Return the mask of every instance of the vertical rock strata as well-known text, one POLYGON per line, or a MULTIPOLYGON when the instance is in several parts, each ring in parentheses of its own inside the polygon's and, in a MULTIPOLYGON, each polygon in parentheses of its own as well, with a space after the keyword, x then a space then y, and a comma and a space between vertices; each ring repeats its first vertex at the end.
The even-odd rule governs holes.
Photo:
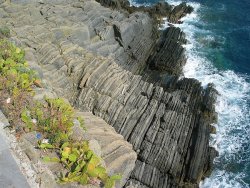
POLYGON ((157 44, 156 49, 153 54, 152 54, 148 60, 148 63, 151 68, 160 71, 165 71, 173 75, 180 75, 182 71, 182 67, 184 66, 186 62, 185 51, 182 45, 186 43, 185 34, 179 29, 181 28, 174 27, 170 27, 163 31, 163 32, 158 43, 157 44))
MULTIPOLYGON (((125 10, 121 12, 104 7, 93 0, 45 0, 41 1, 35 0, 12 0, 12 4, 0 2, 0 24, 7 25, 11 30, 12 40, 25 47, 32 67, 32 61, 38 61, 43 70, 38 69, 39 75, 50 81, 50 85, 59 95, 67 98, 77 107, 82 110, 89 111, 102 118, 111 125, 131 143, 138 156, 135 167, 126 186, 131 187, 151 187, 155 188, 176 187, 198 187, 200 180, 209 174, 216 151, 209 146, 209 137, 212 123, 217 119, 213 107, 216 96, 216 92, 211 85, 204 90, 197 80, 184 78, 180 79, 176 76, 170 76, 164 88, 152 83, 144 81, 140 75, 135 75, 146 67, 146 61, 156 69, 166 71, 170 74, 179 75, 185 62, 184 49, 180 46, 185 40, 184 34, 177 28, 170 28, 158 40, 156 29, 157 24, 147 13, 134 11, 130 14, 125 10)), ((168 15, 170 20, 176 23, 183 14, 175 9, 177 17, 173 17, 173 12, 168 15)))

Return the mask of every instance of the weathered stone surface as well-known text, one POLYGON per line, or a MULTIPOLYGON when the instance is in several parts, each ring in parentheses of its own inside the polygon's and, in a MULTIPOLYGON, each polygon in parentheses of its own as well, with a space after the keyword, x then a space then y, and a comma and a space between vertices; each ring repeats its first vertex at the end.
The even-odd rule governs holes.
POLYGON ((193 8, 184 2, 176 6, 175 7, 170 5, 166 2, 162 1, 150 6, 145 7, 143 6, 136 7, 132 6, 130 6, 130 4, 128 0, 95 0, 104 6, 109 7, 123 11, 125 10, 131 13, 137 11, 141 11, 149 13, 152 17, 157 18, 167 17, 168 21, 172 23, 179 23, 179 20, 186 15, 191 13, 193 10, 193 8))
POLYGON ((27 188, 32 187, 37 188, 39 184, 35 181, 38 176, 36 173, 36 171, 27 156, 23 154, 21 147, 17 144, 17 140, 15 136, 11 134, 10 133, 8 128, 10 125, 8 120, 2 112, 0 109, 0 187, 22 187, 27 188))
POLYGON ((170 15, 168 21, 172 23, 178 23, 179 20, 187 14, 190 14, 193 10, 194 9, 190 6, 189 6, 184 2, 174 7, 174 9, 172 10, 170 15))
MULTIPOLYGON (((103 159, 103 164, 107 169, 109 175, 118 174, 122 175, 122 179, 116 182, 116 187, 120 187, 124 186, 135 166, 135 162, 137 158, 137 154, 133 150, 132 145, 125 141, 123 136, 116 133, 115 129, 108 125, 105 121, 89 112, 77 112, 75 115, 82 118, 84 121, 84 126, 85 130, 80 126, 80 122, 75 118, 74 123, 73 132, 71 136, 72 139, 77 141, 88 140, 90 149, 95 152, 95 154, 103 159)), ((49 89, 41 88, 39 94, 37 91, 34 97, 37 100, 42 100, 45 96, 55 98, 56 96, 51 92, 49 92, 49 89)), ((26 141, 26 146, 30 146, 27 142, 28 141, 32 146, 36 145, 36 141, 34 133, 28 136, 24 139, 24 143, 26 141)), ((51 171, 56 175, 59 170, 61 165, 51 165, 50 167, 51 171)), ((25 149, 27 155, 35 156, 38 151, 31 150, 25 149)), ((38 160, 37 155, 35 158, 31 157, 34 162, 38 160)), ((66 187, 74 187, 74 185, 70 185, 66 187)), ((54 184, 50 187, 59 186, 54 184)))
POLYGON ((90 141, 90 145, 96 145, 95 141, 99 143, 100 145, 101 156, 105 163, 108 171, 111 174, 122 174, 122 179, 118 182, 116 184, 117 187, 122 187, 126 182, 129 178, 131 173, 135 166, 135 162, 137 158, 137 154, 133 150, 132 145, 126 142, 122 136, 116 133, 115 129, 113 128, 100 118, 99 118, 88 112, 80 112, 76 114, 84 118, 84 125, 88 131, 85 133, 83 132, 81 127, 77 126, 74 127, 74 132, 73 137, 79 137, 90 141))
POLYGON ((10 143, 6 142, 6 137, 4 132, 4 128, 9 125, 8 121, 2 113, 0 110, 0 187, 18 187, 29 188, 30 186, 27 181, 25 176, 22 173, 20 169, 21 168, 18 164, 13 157, 13 156, 12 152, 10 148, 10 143))
POLYGON ((158 42, 155 53, 149 58, 148 63, 152 70, 153 69, 154 69, 162 71, 166 71, 171 74, 180 75, 182 71, 182 67, 184 66, 186 62, 185 51, 182 45, 186 43, 185 35, 180 29, 180 28, 173 27, 169 27, 163 32, 159 42, 158 42))
MULTIPOLYGON (((127 140, 131 143, 138 156, 135 167, 127 183, 128 186, 147 187, 179 187, 184 186, 197 187, 201 179, 210 171, 212 162, 216 152, 209 147, 210 124, 215 121, 215 117, 213 104, 216 94, 212 88, 203 89, 197 80, 184 78, 179 80, 178 76, 168 75, 164 84, 164 88, 156 84, 144 81, 141 76, 133 74, 139 72, 146 67, 146 60, 157 69, 178 75, 185 61, 183 48, 176 44, 185 42, 184 35, 178 28, 169 28, 158 41, 155 30, 156 22, 145 13, 137 12, 130 14, 126 11, 120 12, 103 7, 93 0, 78 1, 64 0, 44 0, 42 4, 32 1, 24 3, 0 4, 0 10, 9 15, 0 20, 0 23, 8 25, 15 35, 12 39, 19 40, 22 45, 34 49, 34 56, 42 70, 43 76, 58 95, 66 98, 82 111, 89 111, 102 118, 127 140), (84 38, 79 38, 82 32, 84 38)), ((181 7, 170 9, 180 16, 183 16, 186 9, 181 7)), ((102 130, 99 134, 93 131, 93 136, 97 135, 96 140, 104 134, 102 130)), ((123 160, 122 154, 118 149, 116 158, 123 160)), ((117 167, 117 163, 109 161, 113 167, 117 167)), ((107 151, 113 148, 110 142, 107 151)), ((171 18, 175 21, 179 19, 171 18)))

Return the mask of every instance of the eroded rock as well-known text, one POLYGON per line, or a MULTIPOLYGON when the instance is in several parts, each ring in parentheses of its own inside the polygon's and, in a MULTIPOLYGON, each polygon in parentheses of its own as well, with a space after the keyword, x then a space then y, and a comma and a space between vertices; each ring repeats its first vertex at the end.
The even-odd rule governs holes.
MULTIPOLYGON (((21 2, 1 5, 1 10, 10 16, 0 19, 0 23, 9 25, 23 45, 34 49, 34 56, 42 71, 44 78, 48 80, 54 91, 60 96, 67 98, 70 102, 83 111, 89 111, 102 118, 127 140, 138 154, 137 162, 126 185, 141 187, 179 187, 184 186, 197 187, 200 181, 211 170, 212 162, 216 152, 209 147, 210 124, 215 121, 214 102, 216 97, 215 90, 209 88, 203 89, 197 80, 184 78, 179 80, 178 76, 185 61, 184 50, 178 43, 185 43, 185 36, 178 28, 170 28, 163 34, 164 38, 158 38, 156 21, 146 13, 126 10, 121 12, 103 7, 98 3, 92 0, 80 1, 76 2, 72 0, 44 0, 43 3, 32 1, 24 3, 21 2), (147 61, 157 69, 169 72, 163 87, 156 83, 147 82, 139 75, 134 75, 147 67, 147 61), (79 28, 83 28, 88 34, 84 36, 85 42, 76 34, 79 28)), ((112 167, 126 170, 133 167, 128 164, 121 167, 119 160, 129 159, 131 155, 125 155, 118 149, 114 154, 114 159, 110 161, 104 157, 112 167), (119 159, 117 163, 115 159, 119 159)), ((173 18, 174 22, 184 15, 183 11, 190 11, 181 7, 173 8, 178 16, 173 18)), ((99 132, 93 132, 94 139, 99 140, 105 133, 104 129, 99 132)), ((119 145, 119 138, 118 142, 108 143, 107 151, 111 151, 119 145)))

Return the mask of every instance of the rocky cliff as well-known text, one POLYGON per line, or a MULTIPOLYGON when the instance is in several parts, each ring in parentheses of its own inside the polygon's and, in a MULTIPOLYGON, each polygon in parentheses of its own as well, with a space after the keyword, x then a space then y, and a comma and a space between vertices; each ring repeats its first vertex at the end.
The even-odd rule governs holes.
POLYGON ((135 167, 126 183, 126 187, 198 187, 200 180, 209 174, 216 152, 213 148, 209 147, 209 136, 212 128, 211 124, 216 121, 216 115, 214 111, 214 104, 216 97, 216 92, 211 85, 204 89, 196 79, 179 78, 182 68, 186 61, 184 50, 181 44, 185 43, 185 35, 177 28, 171 27, 162 33, 157 31, 160 15, 167 16, 170 21, 175 23, 192 9, 184 4, 176 7, 158 4, 155 9, 130 7, 126 1, 99 1, 102 5, 93 0, 12 0, 11 3, 0 1, 0 24, 7 25, 11 30, 12 40, 18 44, 26 47, 27 57, 31 66, 34 61, 39 62, 39 67, 33 66, 39 72, 40 76, 50 80, 49 84, 58 95, 69 99, 74 106, 84 111, 88 111, 102 118, 127 140, 131 143, 138 156, 135 167), (140 75, 148 66, 159 74, 163 73, 168 76, 156 83, 146 80, 140 75), (164 13, 159 14, 159 10, 164 13))

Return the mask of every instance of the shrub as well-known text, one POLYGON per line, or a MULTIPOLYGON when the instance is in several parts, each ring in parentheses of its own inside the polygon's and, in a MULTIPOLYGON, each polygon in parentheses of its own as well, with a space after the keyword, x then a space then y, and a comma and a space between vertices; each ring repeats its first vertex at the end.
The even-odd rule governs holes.
MULTIPOLYGON (((0 103, 0 107, 4 109, 5 113, 11 121, 12 125, 24 124, 24 131, 37 131, 42 134, 38 144, 39 149, 53 149, 53 151, 57 152, 59 158, 53 157, 55 158, 44 157, 45 161, 61 162, 64 165, 68 172, 59 178, 59 183, 78 182, 83 185, 90 183, 94 184, 102 182, 104 183, 106 188, 112 188, 114 185, 116 180, 120 179, 120 175, 108 176, 105 168, 101 164, 101 159, 94 154, 90 149, 87 141, 80 143, 73 142, 70 137, 74 123, 74 111, 73 107, 61 98, 53 99, 45 98, 44 102, 33 101, 33 88, 39 80, 37 80, 36 73, 30 69, 24 58, 24 51, 16 47, 6 40, 0 38, 0 103), (42 142, 45 138, 48 142, 42 142)), ((8 34, 8 29, 4 30, 0 29, 0 34, 8 34)), ((81 118, 77 118, 83 128, 83 121, 81 118)))
POLYGON ((59 146, 60 144, 69 140, 69 137, 72 131, 71 129, 73 125, 74 115, 74 110, 71 105, 67 103, 61 98, 54 99, 50 99, 46 98, 44 103, 37 102, 31 109, 27 109, 22 113, 21 118, 26 124, 29 130, 35 130, 42 133, 45 138, 49 139, 49 143, 59 146))
POLYGON ((36 73, 29 68, 27 63, 24 59, 24 51, 16 47, 5 39, 0 39, 0 88, 1 100, 0 100, 3 110, 7 112, 10 111, 13 113, 7 113, 9 118, 13 125, 18 125, 19 123, 18 119, 23 109, 29 102, 32 95, 32 87, 36 78, 36 73))
POLYGON ((0 30, 0 38, 6 37, 10 37, 10 29, 8 27, 4 26, 5 27, 1 27, 0 30))
POLYGON ((90 149, 87 141, 80 143, 74 143, 66 142, 60 147, 59 152, 59 158, 54 158, 44 157, 44 161, 60 162, 67 168, 68 172, 66 174, 62 174, 58 181, 61 183, 78 182, 83 185, 90 184, 88 183, 100 185, 101 182, 104 183, 105 188, 111 188, 115 185, 115 181, 121 179, 121 175, 114 175, 110 177, 107 173, 106 169, 101 165, 101 159, 93 153, 90 149))
POLYGON ((3 89, 7 90, 10 95, 15 96, 16 96, 22 92, 28 92, 32 91, 32 90, 31 86, 35 83, 34 82, 37 78, 35 72, 31 70, 28 66, 27 62, 24 59, 24 51, 16 47, 12 44, 9 42, 5 40, 0 40, 0 68, 1 82, 0 89, 3 90, 3 89))

